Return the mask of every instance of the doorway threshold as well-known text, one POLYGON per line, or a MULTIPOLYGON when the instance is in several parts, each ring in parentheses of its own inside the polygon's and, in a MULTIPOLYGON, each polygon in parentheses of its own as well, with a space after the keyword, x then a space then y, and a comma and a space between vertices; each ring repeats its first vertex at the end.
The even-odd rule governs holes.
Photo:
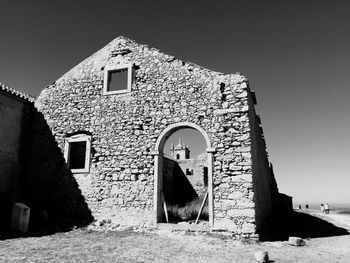
POLYGON ((157 229, 162 230, 173 230, 192 231, 204 231, 202 232, 210 231, 210 229, 209 225, 196 225, 185 223, 179 223, 181 224, 173 223, 157 223, 157 229))

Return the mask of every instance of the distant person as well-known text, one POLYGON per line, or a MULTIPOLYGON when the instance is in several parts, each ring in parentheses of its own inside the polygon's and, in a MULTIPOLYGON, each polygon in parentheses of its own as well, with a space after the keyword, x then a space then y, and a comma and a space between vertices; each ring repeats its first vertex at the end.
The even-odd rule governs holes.
POLYGON ((301 206, 300 204, 298 207, 300 211, 302 207, 301 206))
POLYGON ((325 214, 329 214, 329 205, 326 203, 324 208, 325 212, 325 214))
POLYGON ((325 211, 324 205, 322 204, 320 205, 321 213, 323 214, 325 211))
POLYGON ((308 209, 309 207, 308 203, 307 205, 306 203, 305 208, 308 209))

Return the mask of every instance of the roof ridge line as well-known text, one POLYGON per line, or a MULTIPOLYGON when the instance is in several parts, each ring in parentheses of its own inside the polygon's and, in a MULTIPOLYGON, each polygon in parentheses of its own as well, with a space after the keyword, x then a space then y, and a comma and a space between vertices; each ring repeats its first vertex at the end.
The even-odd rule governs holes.
POLYGON ((10 94, 15 95, 15 96, 28 101, 32 103, 34 103, 36 98, 33 96, 29 94, 27 94, 23 92, 16 90, 13 88, 5 84, 0 82, 0 90, 10 94))

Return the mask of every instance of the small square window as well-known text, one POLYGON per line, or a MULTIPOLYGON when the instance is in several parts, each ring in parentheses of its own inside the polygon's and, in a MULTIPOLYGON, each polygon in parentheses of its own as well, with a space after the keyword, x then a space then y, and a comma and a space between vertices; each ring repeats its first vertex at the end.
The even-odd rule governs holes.
POLYGON ((189 175, 187 176, 192 175, 193 175, 193 169, 186 169, 186 175, 189 175))
POLYGON ((80 173, 89 172, 90 160, 91 138, 92 137, 84 134, 79 134, 66 139, 64 156, 69 167, 72 173, 80 173))
POLYGON ((131 87, 133 80, 133 69, 132 64, 121 64, 123 65, 113 66, 106 66, 104 76, 104 87, 103 92, 105 95, 116 94, 126 93, 131 92, 131 87))

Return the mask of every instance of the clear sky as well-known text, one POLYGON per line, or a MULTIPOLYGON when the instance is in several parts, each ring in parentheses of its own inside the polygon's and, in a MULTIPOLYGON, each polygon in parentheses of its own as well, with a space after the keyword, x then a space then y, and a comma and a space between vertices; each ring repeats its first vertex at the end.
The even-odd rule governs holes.
POLYGON ((239 72, 248 77, 252 89, 256 91, 258 101, 257 110, 261 117, 271 163, 273 162, 280 191, 293 196, 295 202, 309 202, 350 203, 350 86, 350 1, 329 0, 223 1, 151 1, 131 1, 47 0, 37 1, 0 0, 0 81, 17 89, 37 96, 41 90, 71 68, 118 36, 123 35, 142 43, 155 47, 166 53, 217 71, 228 73, 239 72))

